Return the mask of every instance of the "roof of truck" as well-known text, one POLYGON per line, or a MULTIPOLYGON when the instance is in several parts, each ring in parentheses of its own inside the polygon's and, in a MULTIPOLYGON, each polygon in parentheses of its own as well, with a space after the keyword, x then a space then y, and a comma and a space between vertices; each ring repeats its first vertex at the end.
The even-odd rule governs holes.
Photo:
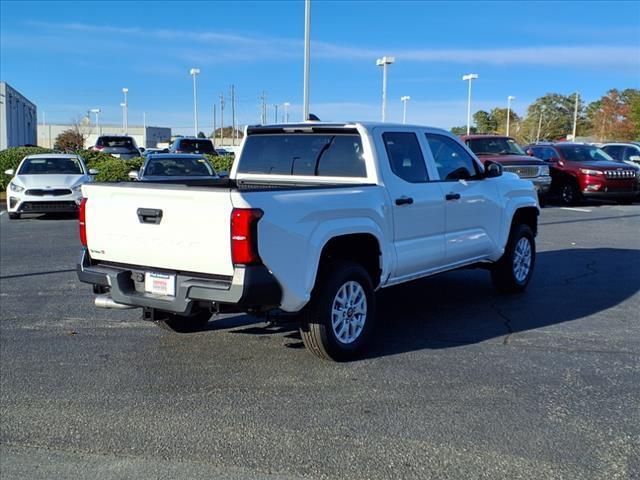
POLYGON ((263 125, 259 124, 246 126, 248 131, 257 130, 300 130, 317 129, 348 128, 354 128, 357 126, 361 126, 365 128, 370 129, 377 127, 398 128, 427 128, 442 131, 452 135, 451 133, 441 128, 423 125, 384 122, 362 121, 336 122, 327 122, 309 121, 307 122, 277 124, 267 124, 263 125))

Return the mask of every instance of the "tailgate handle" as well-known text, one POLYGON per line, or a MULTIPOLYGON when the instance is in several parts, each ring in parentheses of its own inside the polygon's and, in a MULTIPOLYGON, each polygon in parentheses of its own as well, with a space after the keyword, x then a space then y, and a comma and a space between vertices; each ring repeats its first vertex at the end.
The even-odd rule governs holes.
POLYGON ((155 224, 160 224, 163 214, 162 209, 138 208, 137 213, 140 223, 155 224))

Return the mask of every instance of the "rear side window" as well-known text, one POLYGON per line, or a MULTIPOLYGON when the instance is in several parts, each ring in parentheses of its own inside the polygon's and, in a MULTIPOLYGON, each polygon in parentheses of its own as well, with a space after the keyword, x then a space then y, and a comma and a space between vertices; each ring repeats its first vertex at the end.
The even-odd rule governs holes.
POLYGON ((366 168, 363 156, 362 144, 359 135, 321 134, 265 134, 249 136, 244 145, 238 168, 238 173, 341 177, 366 177, 366 168))
POLYGON ((429 181, 424 160, 417 137, 414 133, 408 132, 386 132, 382 136, 385 147, 391 168, 395 175, 410 183, 420 183, 429 181))
POLYGON ((427 133, 426 136, 441 180, 450 181, 475 179, 479 178, 479 172, 476 164, 474 160, 461 145, 454 140, 446 136, 437 134, 431 134, 427 133))

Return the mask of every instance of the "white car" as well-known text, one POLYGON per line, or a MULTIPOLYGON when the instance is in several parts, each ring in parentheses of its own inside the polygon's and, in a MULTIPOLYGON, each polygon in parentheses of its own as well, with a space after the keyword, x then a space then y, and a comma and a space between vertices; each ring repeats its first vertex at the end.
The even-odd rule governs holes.
POLYGON ((640 166, 640 144, 633 142, 627 143, 607 143, 600 145, 600 148, 617 161, 621 161, 636 166, 640 166))
POLYGON ((60 154, 49 153, 26 156, 18 166, 17 172, 12 169, 6 170, 5 174, 13 177, 7 186, 7 210, 10 219, 19 219, 23 213, 36 213, 73 212, 77 211, 82 198, 81 186, 92 180, 91 176, 97 174, 97 170, 89 170, 80 156, 72 154, 60 154))
POLYGON ((460 139, 443 130, 418 126, 366 123, 330 124, 310 123, 247 127, 240 155, 228 178, 176 183, 125 182, 84 185, 79 217, 81 241, 85 248, 78 270, 79 280, 94 285, 97 306, 109 308, 143 307, 143 317, 173 331, 201 330, 214 312, 266 313, 273 309, 298 314, 302 339, 309 350, 321 358, 348 359, 363 353, 375 323, 375 290, 466 266, 483 267, 491 271, 494 284, 500 291, 524 291, 534 271, 538 205, 534 184, 488 161, 483 165, 460 139))

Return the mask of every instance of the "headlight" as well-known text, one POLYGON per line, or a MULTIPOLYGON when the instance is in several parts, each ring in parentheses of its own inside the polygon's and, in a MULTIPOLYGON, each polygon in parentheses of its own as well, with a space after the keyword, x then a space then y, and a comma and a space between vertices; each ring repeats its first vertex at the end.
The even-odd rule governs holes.
POLYGON ((24 191, 24 187, 14 184, 16 183, 11 183, 10 186, 10 190, 16 192, 20 192, 24 191))
POLYGON ((548 165, 544 165, 540 167, 540 171, 539 174, 541 176, 549 176, 550 172, 549 167, 548 165))
POLYGON ((586 169, 580 168, 580 172, 586 175, 603 175, 603 172, 601 171, 589 169, 586 169))
POLYGON ((81 191, 82 185, 77 185, 79 186, 72 187, 72 191, 75 193, 81 193, 81 191))

